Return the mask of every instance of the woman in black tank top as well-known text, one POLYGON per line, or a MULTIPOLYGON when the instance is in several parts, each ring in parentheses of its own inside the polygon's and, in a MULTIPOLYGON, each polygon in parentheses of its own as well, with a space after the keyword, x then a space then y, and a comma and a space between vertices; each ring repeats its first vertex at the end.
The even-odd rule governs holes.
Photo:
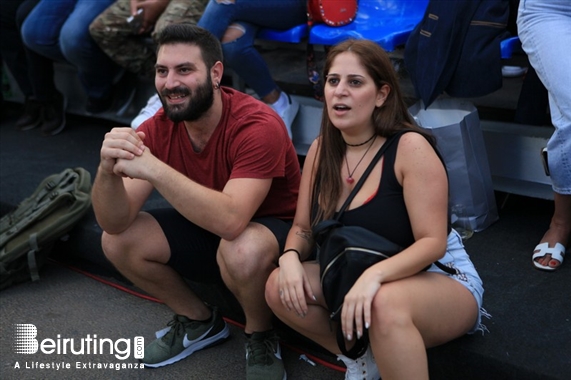
POLYGON ((442 344, 474 330, 479 326, 482 289, 481 282, 455 232, 450 230, 448 219, 448 182, 445 168, 436 151, 431 136, 415 125, 402 98, 396 75, 388 55, 375 43, 363 40, 350 40, 333 47, 329 52, 324 69, 325 102, 320 135, 311 146, 305 161, 295 219, 277 268, 271 275, 266 286, 266 299, 274 312, 282 321, 335 354, 347 365, 346 379, 360 378, 379 379, 379 370, 383 378, 428 379, 426 348, 442 344), (321 220, 332 218, 381 146, 393 135, 402 130, 412 131, 400 135, 385 153, 343 215, 342 222, 346 225, 358 225, 380 234, 404 247, 402 252, 371 267, 364 272, 346 296, 341 315, 341 324, 347 347, 368 331, 371 348, 359 359, 353 360, 341 355, 321 291, 318 263, 308 260, 314 250, 310 228, 321 220), (442 259, 463 274, 466 280, 434 270, 423 271, 429 264, 442 259))

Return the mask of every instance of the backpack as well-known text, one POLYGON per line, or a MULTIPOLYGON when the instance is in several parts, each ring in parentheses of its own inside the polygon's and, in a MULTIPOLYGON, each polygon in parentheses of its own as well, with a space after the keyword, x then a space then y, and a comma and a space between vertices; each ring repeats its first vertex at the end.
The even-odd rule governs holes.
POLYGON ((68 168, 58 174, 53 174, 44 179, 31 196, 20 203, 17 208, 2 217, 0 223, 0 291, 11 285, 29 280, 39 281, 39 270, 45 262, 55 242, 65 236, 87 212, 91 205, 91 177, 89 172, 80 167, 74 169, 68 168))

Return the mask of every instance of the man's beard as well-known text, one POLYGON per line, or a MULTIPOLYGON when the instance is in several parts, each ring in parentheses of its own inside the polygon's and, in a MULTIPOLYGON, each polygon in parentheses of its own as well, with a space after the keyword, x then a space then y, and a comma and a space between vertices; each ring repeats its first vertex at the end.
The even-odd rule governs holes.
POLYGON ((201 118, 212 106, 214 99, 212 83, 210 75, 208 75, 204 84, 200 85, 193 93, 186 87, 181 86, 168 90, 163 90, 160 95, 160 99, 167 117, 174 122, 189 121, 195 121, 201 118), (183 109, 183 105, 169 105, 164 99, 171 94, 188 96, 190 100, 187 106, 183 109))

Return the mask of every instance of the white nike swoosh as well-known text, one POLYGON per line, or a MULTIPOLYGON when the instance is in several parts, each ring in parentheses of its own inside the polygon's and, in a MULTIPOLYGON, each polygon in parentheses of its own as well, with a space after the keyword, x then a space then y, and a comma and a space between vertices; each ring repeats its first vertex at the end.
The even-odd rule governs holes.
POLYGON ((213 326, 211 326, 205 333, 196 339, 194 340, 190 340, 187 338, 187 334, 186 333, 183 339, 183 345, 186 349, 187 348, 191 345, 201 340, 212 330, 213 326))
POLYGON ((281 360, 282 359, 281 354, 281 347, 278 342, 276 353, 275 351, 274 355, 277 357, 277 358, 281 360))

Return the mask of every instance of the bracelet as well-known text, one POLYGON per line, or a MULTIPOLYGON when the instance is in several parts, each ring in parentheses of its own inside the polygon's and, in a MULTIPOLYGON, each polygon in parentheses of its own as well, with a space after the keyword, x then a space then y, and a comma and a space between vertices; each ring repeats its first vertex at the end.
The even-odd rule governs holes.
POLYGON ((284 254, 291 251, 296 252, 299 258, 300 263, 302 261, 301 257, 301 253, 296 249, 292 248, 290 248, 285 250, 281 253, 284 254))

